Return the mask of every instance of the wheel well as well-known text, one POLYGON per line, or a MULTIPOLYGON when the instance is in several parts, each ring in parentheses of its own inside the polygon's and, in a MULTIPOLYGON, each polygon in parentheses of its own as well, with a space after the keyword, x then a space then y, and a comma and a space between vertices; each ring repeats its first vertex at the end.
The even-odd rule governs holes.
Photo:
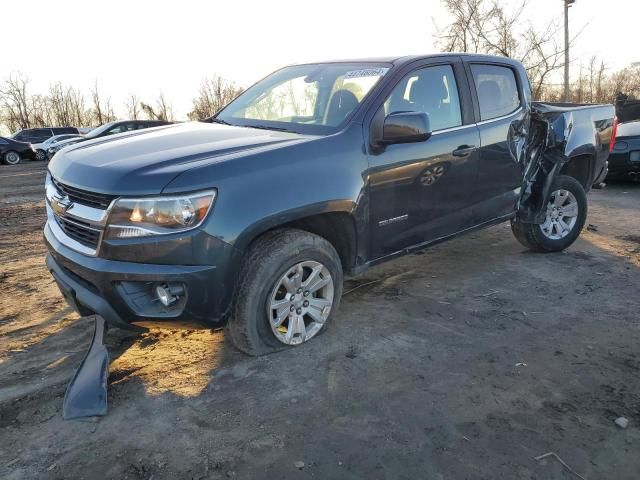
POLYGON ((560 174, 570 176, 578 180, 585 190, 586 191, 590 190, 592 181, 593 157, 590 155, 580 155, 571 158, 561 169, 560 174))
POLYGON ((350 272, 355 265, 356 251, 356 232, 355 223, 352 217, 348 213, 338 212, 315 215, 296 220, 279 226, 276 228, 293 228, 310 232, 320 236, 324 238, 331 243, 336 250, 341 260, 342 267, 345 272, 350 272))

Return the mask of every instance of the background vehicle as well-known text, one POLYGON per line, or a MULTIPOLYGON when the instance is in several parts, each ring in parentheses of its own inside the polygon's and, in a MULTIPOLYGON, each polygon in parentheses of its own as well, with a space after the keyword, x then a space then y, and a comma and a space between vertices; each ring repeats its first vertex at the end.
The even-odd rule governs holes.
POLYGON ((640 181, 640 120, 617 124, 615 140, 609 158, 609 173, 606 179, 613 180, 619 180, 626 179, 640 181))
POLYGON ((453 54, 300 65, 280 69, 244 92, 207 123, 192 123, 92 140, 65 149, 52 160, 46 186, 48 220, 44 232, 49 251, 47 265, 70 304, 84 314, 94 312, 112 324, 129 328, 129 322, 153 319, 199 319, 211 322, 228 321, 228 333, 236 346, 249 354, 261 354, 306 342, 329 326, 341 301, 343 275, 356 275, 369 267, 476 229, 511 220, 516 238, 530 249, 548 252, 568 248, 580 233, 587 215, 586 191, 605 170, 614 117, 614 106, 573 106, 532 104, 529 82, 522 64, 505 58, 453 54))
POLYGON ((0 160, 4 163, 10 165, 16 165, 23 159, 33 159, 35 156, 35 152, 31 144, 24 142, 17 141, 13 139, 4 137, 0 137, 0 160))
POLYGON ((14 140, 31 143, 34 147, 36 153, 35 158, 37 160, 46 160, 46 149, 44 149, 42 144, 53 136, 63 134, 79 134, 78 128, 72 127, 53 127, 51 128, 34 128, 21 130, 12 136, 14 140))
POLYGON ((632 122, 630 121, 640 120, 640 100, 628 95, 619 92, 616 97, 615 107, 616 105, 616 116, 621 123, 632 122))
POLYGON ((55 135, 42 143, 40 148, 46 152, 49 148, 62 141, 77 138, 81 138, 84 136, 80 134, 62 134, 60 135, 55 135))
POLYGON ((123 121, 116 121, 105 124, 95 128, 84 135, 79 135, 74 138, 60 141, 55 144, 48 147, 46 151, 46 158, 51 159, 56 152, 67 146, 84 141, 115 134, 170 124, 172 122, 156 120, 127 120, 123 121))

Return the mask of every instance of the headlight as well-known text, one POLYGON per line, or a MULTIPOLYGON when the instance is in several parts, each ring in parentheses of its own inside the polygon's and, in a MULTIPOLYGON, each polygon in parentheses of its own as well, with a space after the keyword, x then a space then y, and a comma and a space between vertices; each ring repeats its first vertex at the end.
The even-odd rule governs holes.
POLYGON ((121 198, 117 200, 110 211, 106 233, 106 238, 111 239, 143 237, 181 232, 197 227, 203 222, 214 202, 216 195, 215 189, 206 191, 183 195, 140 198, 121 198))

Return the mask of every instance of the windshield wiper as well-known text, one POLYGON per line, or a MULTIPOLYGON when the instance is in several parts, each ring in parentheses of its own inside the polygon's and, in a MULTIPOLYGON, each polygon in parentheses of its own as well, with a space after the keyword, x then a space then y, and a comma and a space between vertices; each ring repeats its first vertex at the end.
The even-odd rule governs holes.
POLYGON ((243 127, 267 130, 279 131, 293 133, 297 133, 293 131, 285 128, 280 127, 276 127, 260 125, 242 125, 243 127))
POLYGON ((231 125, 230 123, 226 121, 219 118, 212 118, 208 119, 209 122, 227 125, 231 125))

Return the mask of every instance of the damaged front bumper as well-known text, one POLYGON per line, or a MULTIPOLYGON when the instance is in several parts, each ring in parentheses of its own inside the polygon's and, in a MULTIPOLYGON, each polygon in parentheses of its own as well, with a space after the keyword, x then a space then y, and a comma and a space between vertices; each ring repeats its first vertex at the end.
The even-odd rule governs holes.
POLYGON ((94 314, 100 315, 109 325, 121 328, 139 330, 132 322, 171 320, 199 320, 205 322, 211 322, 215 320, 214 312, 210 305, 216 305, 216 291, 222 292, 219 268, 211 265, 182 266, 127 262, 87 256, 73 250, 60 242, 47 225, 44 231, 45 242, 49 251, 46 260, 46 265, 70 306, 83 316, 94 314), (168 282, 180 283, 185 286, 186 296, 168 308, 163 308, 154 296, 154 285, 168 282))
POLYGON ((104 343, 104 336, 106 325, 103 318, 96 315, 94 319, 94 332, 90 346, 83 360, 67 388, 63 403, 63 416, 64 420, 86 418, 107 415, 107 386, 109 366, 109 357, 107 349, 104 343))

